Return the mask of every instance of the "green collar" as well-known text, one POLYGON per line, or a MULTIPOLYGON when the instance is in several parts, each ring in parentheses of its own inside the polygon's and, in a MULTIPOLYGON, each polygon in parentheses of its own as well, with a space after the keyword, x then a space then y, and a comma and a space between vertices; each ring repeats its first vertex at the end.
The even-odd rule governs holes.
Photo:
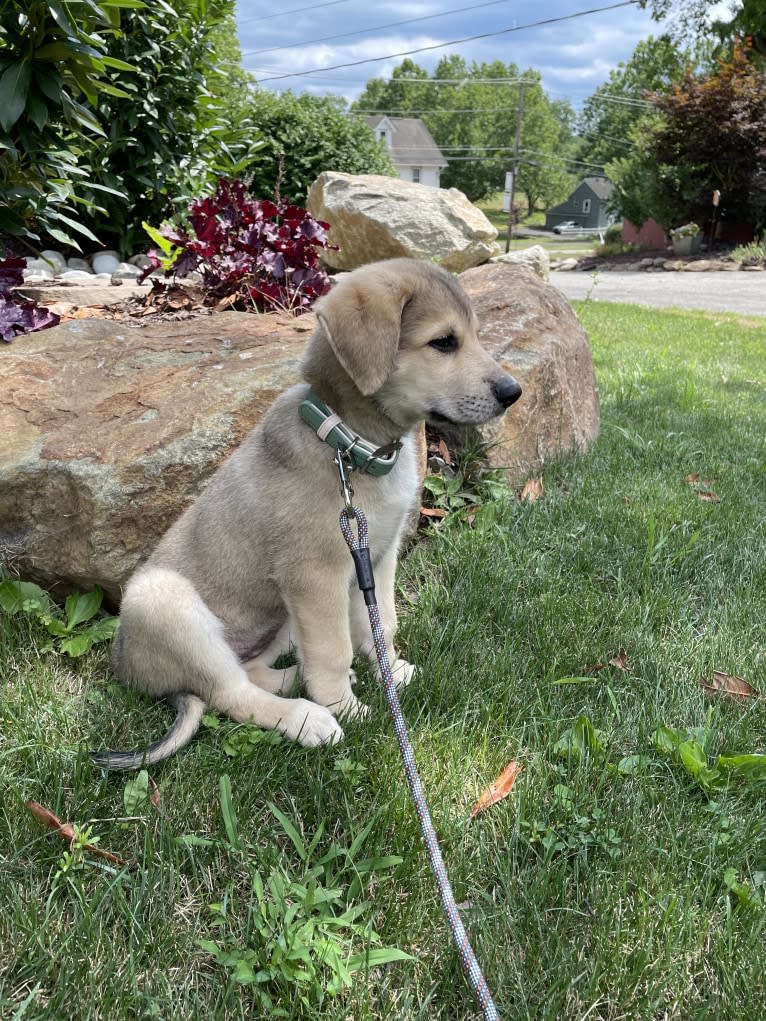
POLYGON ((310 389, 306 399, 299 405, 299 413, 302 419, 314 429, 320 439, 345 456, 348 468, 376 476, 382 476, 388 474, 396 464, 402 444, 399 439, 379 448, 354 434, 332 410, 310 389))

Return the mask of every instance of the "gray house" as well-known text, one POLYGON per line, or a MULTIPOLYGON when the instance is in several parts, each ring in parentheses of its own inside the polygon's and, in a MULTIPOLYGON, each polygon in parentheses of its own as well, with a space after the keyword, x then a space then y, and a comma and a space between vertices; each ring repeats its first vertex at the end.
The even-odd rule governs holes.
POLYGON ((550 209, 546 214, 546 227, 550 229, 563 222, 572 221, 584 228, 598 228, 605 227, 615 221, 615 215, 608 211, 608 203, 614 189, 613 183, 604 177, 589 177, 582 181, 564 202, 550 209))
POLYGON ((400 118, 379 115, 363 117, 378 139, 385 142, 398 175, 401 179, 436 187, 440 187, 440 171, 448 166, 447 161, 435 143, 425 124, 418 118, 400 118))

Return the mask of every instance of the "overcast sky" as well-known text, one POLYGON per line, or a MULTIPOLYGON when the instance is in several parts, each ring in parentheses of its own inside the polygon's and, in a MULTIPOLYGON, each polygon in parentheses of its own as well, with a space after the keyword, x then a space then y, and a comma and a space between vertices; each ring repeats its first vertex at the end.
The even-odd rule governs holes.
POLYGON ((431 74, 441 56, 457 53, 469 63, 498 60, 541 72, 543 88, 551 99, 567 99, 576 107, 607 79, 611 69, 630 58, 638 41, 663 30, 647 13, 634 4, 616 6, 617 0, 481 0, 469 6, 468 0, 326 0, 283 0, 279 5, 263 0, 237 0, 237 21, 244 66, 266 88, 305 91, 320 95, 338 93, 351 100, 357 97, 371 77, 388 77, 406 54, 431 74), (574 17, 584 11, 610 7, 596 12, 574 17))

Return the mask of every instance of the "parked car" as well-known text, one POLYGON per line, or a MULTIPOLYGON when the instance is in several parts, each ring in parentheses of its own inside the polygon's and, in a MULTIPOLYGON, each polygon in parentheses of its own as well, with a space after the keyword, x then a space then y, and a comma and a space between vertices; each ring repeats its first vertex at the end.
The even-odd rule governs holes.
POLYGON ((557 234, 561 234, 576 231, 581 229, 582 226, 571 220, 562 222, 553 227, 553 232, 557 234))

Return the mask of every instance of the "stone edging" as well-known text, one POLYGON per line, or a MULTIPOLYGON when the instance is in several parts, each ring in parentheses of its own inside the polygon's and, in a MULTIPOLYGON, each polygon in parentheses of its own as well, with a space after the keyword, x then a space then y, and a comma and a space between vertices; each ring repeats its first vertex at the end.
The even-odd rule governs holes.
POLYGON ((648 256, 639 260, 625 261, 596 260, 590 257, 579 259, 572 258, 551 262, 549 269, 559 271, 585 271, 590 272, 611 271, 636 272, 763 272, 766 267, 760 266, 743 266, 725 259, 681 259, 662 256, 653 257, 648 256))

